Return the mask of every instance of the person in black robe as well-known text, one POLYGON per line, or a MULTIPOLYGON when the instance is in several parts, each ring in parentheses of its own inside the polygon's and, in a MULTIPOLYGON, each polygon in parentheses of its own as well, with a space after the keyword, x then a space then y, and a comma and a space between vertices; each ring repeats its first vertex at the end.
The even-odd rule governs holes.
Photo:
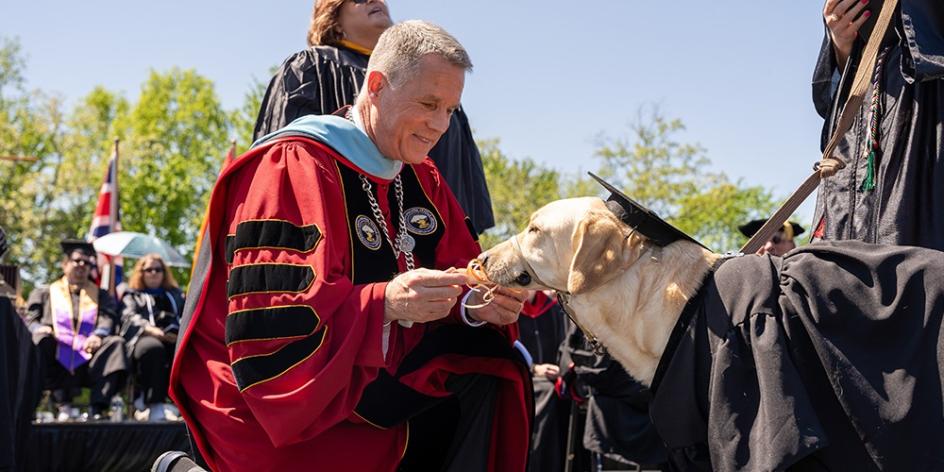
MULTIPOLYGON (((939 0, 901 0, 881 44, 875 69, 869 72, 870 84, 853 124, 838 144, 835 155, 845 162, 846 167, 820 184, 813 223, 813 240, 853 239, 884 244, 915 245, 944 251, 944 90, 944 3, 939 0)), ((866 41, 849 24, 856 15, 866 14, 859 0, 828 0, 824 11, 827 27, 812 81, 813 99, 817 111, 825 120, 821 140, 824 149, 837 124, 842 107, 849 94, 866 41)), ((872 0, 868 16, 876 19, 881 2, 872 0)))
MULTIPOLYGON (((31 341, 30 333, 14 309, 11 298, 0 294, 0 471, 20 470, 25 460, 25 451, 29 438, 33 413, 41 397, 41 366, 38 352, 31 341)), ((0 227, 0 259, 7 250, 5 232, 0 227)), ((4 282, 0 276, 0 286, 4 282)))
POLYGON ((168 403, 167 396, 171 362, 179 329, 179 320, 185 300, 170 269, 158 254, 148 254, 137 261, 128 284, 129 288, 122 296, 123 306, 119 331, 126 342, 126 347, 134 374, 135 420, 154 422, 179 419, 179 413, 173 405, 168 403))
POLYGON ((560 348, 565 339, 567 320, 556 299, 541 291, 534 291, 531 299, 526 302, 518 319, 519 339, 525 350, 531 367, 534 396, 535 414, 528 470, 538 472, 555 472, 563 470, 570 402, 560 399, 554 388, 560 372, 560 348))
POLYGON ((556 389, 573 402, 570 448, 575 452, 573 470, 586 470, 599 467, 621 469, 629 467, 664 470, 667 453, 649 417, 649 404, 651 397, 649 389, 631 377, 621 365, 606 353, 596 353, 582 331, 570 321, 565 340, 561 347, 562 380, 556 389))
POLYGON ((107 291, 101 289, 88 279, 95 252, 91 244, 81 240, 63 240, 62 247, 65 258, 62 263, 63 277, 47 286, 36 288, 27 300, 27 320, 32 337, 42 356, 44 368, 44 388, 51 389, 53 398, 59 409, 59 420, 74 419, 71 402, 80 387, 91 387, 88 418, 99 419, 105 414, 112 397, 120 392, 129 368, 123 338, 113 335, 117 324, 116 302, 107 291))
MULTIPOLYGON (((312 114, 331 114, 345 106, 353 104, 363 81, 371 51, 383 31, 392 24, 385 1, 350 2, 345 0, 316 0, 308 39, 309 48, 289 56, 282 64, 271 80, 263 98, 254 131, 254 140, 258 139, 283 127, 301 116, 312 114)), ((429 154, 468 217, 476 235, 495 225, 490 197, 480 154, 471 132, 467 116, 461 106, 452 115, 448 130, 442 136, 429 154)))
POLYGON ((673 470, 783 470, 892 471, 943 470, 944 404, 942 400, 944 353, 940 348, 944 334, 944 253, 926 248, 876 245, 853 241, 809 244, 780 257, 747 255, 731 259, 721 265, 683 310, 659 363, 651 385, 653 396, 649 414, 668 448, 673 470))

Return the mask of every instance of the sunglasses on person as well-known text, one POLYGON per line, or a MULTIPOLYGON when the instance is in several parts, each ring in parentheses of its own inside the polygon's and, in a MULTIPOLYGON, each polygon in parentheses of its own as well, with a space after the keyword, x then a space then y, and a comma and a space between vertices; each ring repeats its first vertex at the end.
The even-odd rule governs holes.
POLYGON ((79 266, 90 266, 90 267, 95 265, 94 262, 88 259, 80 258, 76 258, 74 259, 70 259, 70 260, 74 265, 79 266))
POLYGON ((152 268, 147 268, 142 270, 146 273, 163 273, 164 269, 161 267, 150 267, 152 268))

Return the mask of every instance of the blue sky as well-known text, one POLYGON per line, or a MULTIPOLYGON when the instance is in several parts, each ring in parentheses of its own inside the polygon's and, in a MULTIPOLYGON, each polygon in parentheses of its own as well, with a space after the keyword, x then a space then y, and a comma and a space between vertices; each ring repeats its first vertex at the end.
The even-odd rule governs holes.
MULTIPOLYGON (((688 129, 677 138, 704 146, 715 169, 786 196, 800 183, 819 156, 818 145, 821 122, 810 100, 810 78, 823 33, 820 0, 731 1, 677 1, 607 0, 581 2, 504 0, 456 1, 389 0, 394 20, 422 18, 442 25, 466 45, 476 68, 467 79, 463 102, 478 138, 501 138, 501 148, 513 158, 529 157, 566 172, 596 169, 593 151, 600 135, 625 136, 640 107, 657 104, 666 116, 683 119, 688 129)), ((70 103, 100 84, 134 97, 150 69, 193 68, 214 81, 224 106, 237 108, 253 79, 268 80, 268 70, 293 52, 304 48, 312 1, 170 0, 151 2, 103 0, 69 1, 60 0, 0 1, 0 36, 18 37, 27 56, 28 87, 57 92, 70 103)), ((812 215, 812 197, 799 211, 807 223, 812 215)))

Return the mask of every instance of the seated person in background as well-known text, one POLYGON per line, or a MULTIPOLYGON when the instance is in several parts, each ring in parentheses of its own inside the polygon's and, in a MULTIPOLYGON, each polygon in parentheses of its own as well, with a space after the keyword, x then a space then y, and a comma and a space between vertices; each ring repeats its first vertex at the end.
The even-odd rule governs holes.
POLYGON ((80 387, 91 387, 89 418, 99 419, 107 408, 112 397, 120 391, 128 368, 123 339, 113 335, 116 316, 116 304, 113 298, 89 280, 89 272, 95 253, 92 244, 79 240, 64 240, 61 244, 65 257, 62 263, 64 276, 47 287, 37 288, 31 293, 27 303, 27 320, 35 344, 39 347, 45 367, 44 388, 53 389, 53 398, 59 409, 59 419, 63 421, 75 417, 77 412, 71 407, 72 397, 80 387))
POLYGON ((668 470, 667 452, 649 416, 649 406, 652 396, 649 389, 630 376, 623 367, 608 354, 596 354, 581 329, 569 321, 566 338, 561 347, 561 374, 556 386, 558 392, 563 398, 572 399, 570 441, 566 449, 573 453, 572 470, 621 470, 630 466, 638 470, 668 470))
POLYGON ((170 271, 158 254, 149 254, 138 260, 134 267, 128 289, 122 297, 123 307, 120 331, 127 342, 127 350, 130 354, 136 380, 134 400, 136 410, 134 415, 136 419, 151 421, 178 420, 178 413, 175 407, 167 402, 167 394, 170 371, 183 303, 183 295, 170 271))
MULTIPOLYGON (((758 249, 757 254, 760 255, 768 254, 779 257, 783 255, 796 247, 794 239, 805 231, 803 227, 796 223, 792 222, 786 222, 783 227, 777 231, 765 245, 758 249)), ((763 225, 768 220, 762 219, 755 219, 743 225, 739 226, 739 231, 748 238, 751 238, 763 225)))

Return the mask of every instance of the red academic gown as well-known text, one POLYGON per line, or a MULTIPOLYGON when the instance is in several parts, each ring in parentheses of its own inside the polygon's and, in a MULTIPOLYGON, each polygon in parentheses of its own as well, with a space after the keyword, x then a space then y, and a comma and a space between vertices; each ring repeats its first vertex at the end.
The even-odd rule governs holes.
MULTIPOLYGON (((454 352, 426 354, 405 372, 397 367, 426 334, 441 328, 487 330, 501 339, 502 350, 518 336, 515 328, 466 328, 458 318, 458 305, 445 320, 408 329, 392 324, 386 357, 382 349, 385 283, 405 267, 402 255, 397 261, 373 219, 357 176, 362 171, 325 144, 303 137, 280 138, 243 155, 220 177, 210 200, 208 229, 191 284, 192 305, 186 308, 171 376, 171 396, 180 407, 202 456, 214 470, 306 470, 393 471, 410 446, 410 421, 385 418, 391 424, 377 425, 366 412, 386 414, 398 407, 385 404, 386 394, 374 392, 374 404, 360 400, 366 387, 383 371, 386 378, 407 386, 410 397, 433 398, 449 396, 446 380, 452 375, 468 373, 491 375, 498 379, 497 399, 491 412, 493 424, 487 454, 490 471, 521 471, 526 465, 532 408, 527 370, 510 358, 454 352)), ((420 164, 403 166, 406 218, 417 241, 417 265, 434 268, 462 267, 481 250, 467 229, 464 214, 429 159, 420 164)), ((392 236, 399 216, 388 211, 394 200, 393 183, 368 175, 392 236)))

